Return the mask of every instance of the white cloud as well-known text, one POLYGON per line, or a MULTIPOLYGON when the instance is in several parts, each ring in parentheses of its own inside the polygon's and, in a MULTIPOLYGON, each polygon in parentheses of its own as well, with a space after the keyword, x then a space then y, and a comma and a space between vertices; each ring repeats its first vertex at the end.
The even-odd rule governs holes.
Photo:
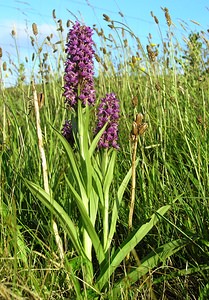
MULTIPOLYGON (((30 24, 24 21, 20 22, 14 20, 10 20, 1 20, 0 25, 0 46, 3 50, 3 55, 6 54, 10 56, 17 55, 16 51, 16 47, 15 43, 17 44, 18 51, 21 56, 30 56, 33 51, 30 36, 34 37, 32 29, 32 23, 30 24), (16 32, 14 38, 12 36, 12 31, 16 32), (15 37, 15 41, 14 40, 15 37)), ((44 24, 37 24, 38 30, 38 34, 36 37, 40 46, 45 38, 52 33, 54 37, 53 41, 58 41, 58 34, 57 30, 56 25, 43 23, 44 24)))
MULTIPOLYGON (((11 41, 11 34, 12 30, 14 30, 16 34, 15 36, 19 43, 24 44, 25 44, 25 40, 26 40, 31 36, 33 36, 32 27, 32 23, 30 24, 26 22, 19 22, 14 20, 10 20, 6 19, 8 20, 1 20, 0 25, 0 39, 4 44, 10 41, 11 41)), ((43 39, 48 35, 52 33, 56 36, 57 34, 56 26, 52 24, 37 24, 38 30, 38 38, 43 39)))

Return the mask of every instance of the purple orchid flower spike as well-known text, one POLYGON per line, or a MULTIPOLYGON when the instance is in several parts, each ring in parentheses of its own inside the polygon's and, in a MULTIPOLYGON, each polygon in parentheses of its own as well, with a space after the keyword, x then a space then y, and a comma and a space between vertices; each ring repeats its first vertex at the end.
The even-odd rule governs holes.
POLYGON ((101 103, 99 106, 97 116, 98 121, 97 125, 96 132, 97 133, 101 130, 106 123, 108 123, 106 128, 99 141, 98 146, 100 148, 108 148, 112 147, 116 149, 119 149, 118 140, 118 132, 119 110, 119 101, 116 97, 114 93, 111 93, 106 95, 107 96, 102 99, 101 98, 101 103))
POLYGON ((94 55, 92 35, 93 35, 93 30, 89 27, 82 25, 77 21, 70 30, 68 34, 66 47, 67 59, 65 63, 65 72, 64 79, 65 83, 63 96, 65 97, 65 102, 69 108, 76 108, 79 98, 82 102, 84 107, 87 103, 90 105, 94 105, 95 101, 95 95, 94 82, 93 77, 94 73, 93 69, 94 69, 93 59, 94 55))

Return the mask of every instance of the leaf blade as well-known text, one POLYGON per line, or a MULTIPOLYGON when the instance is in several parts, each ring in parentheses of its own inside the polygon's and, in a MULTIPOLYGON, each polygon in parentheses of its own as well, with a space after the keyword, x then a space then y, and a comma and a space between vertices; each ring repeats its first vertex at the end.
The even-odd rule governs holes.
MULTIPOLYGON (((140 242, 153 227, 157 223, 159 219, 156 214, 151 215, 151 220, 148 222, 144 224, 121 245, 121 249, 118 249, 111 259, 110 258, 110 262, 107 262, 102 269, 97 281, 98 288, 101 290, 107 282, 109 278, 114 271, 131 250, 140 242)), ((156 212, 160 215, 163 215, 169 210, 171 206, 167 205, 162 207, 156 212)))

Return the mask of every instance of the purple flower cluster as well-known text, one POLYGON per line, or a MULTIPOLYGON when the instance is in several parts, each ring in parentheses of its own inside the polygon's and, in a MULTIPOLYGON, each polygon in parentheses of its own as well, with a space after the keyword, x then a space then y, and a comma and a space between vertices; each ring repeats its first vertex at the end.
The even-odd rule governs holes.
POLYGON ((93 75, 94 74, 93 69, 94 68, 93 61, 94 52, 93 47, 93 41, 92 39, 93 31, 91 28, 76 22, 71 29, 68 34, 66 47, 67 59, 65 63, 65 72, 64 79, 65 83, 64 88, 65 103, 70 107, 76 107, 79 98, 81 100, 84 106, 88 103, 89 105, 93 105, 95 101, 95 93, 93 75))
POLYGON ((119 149, 119 145, 117 144, 118 136, 118 132, 119 110, 119 101, 116 97, 114 93, 111 93, 106 95, 107 96, 102 99, 101 98, 101 103, 99 106, 97 116, 98 121, 96 131, 97 134, 107 122, 107 126, 99 141, 98 146, 100 148, 108 148, 112 147, 116 149, 119 149))
POLYGON ((72 129, 72 122, 67 120, 66 120, 64 125, 63 126, 62 131, 62 135, 64 136, 71 146, 73 146, 74 142, 74 139, 72 129))
MULTIPOLYGON (((65 102, 69 108, 76 108, 79 100, 82 102, 83 106, 90 105, 94 105, 96 96, 95 97, 94 81, 93 77, 94 73, 93 57, 94 55, 92 35, 93 35, 93 30, 89 27, 82 25, 78 22, 75 23, 68 33, 66 48, 67 58, 65 64, 65 69, 64 82, 65 80, 64 91, 65 102)), ((106 95, 106 97, 102 99, 97 113, 98 122, 97 127, 95 132, 98 133, 106 123, 107 126, 98 144, 99 148, 108 148, 113 147, 119 150, 119 145, 117 144, 118 138, 119 103, 119 101, 113 93, 111 93, 106 95)), ((63 124, 62 134, 72 146, 74 143, 73 130, 71 121, 66 121, 64 125, 63 124)))

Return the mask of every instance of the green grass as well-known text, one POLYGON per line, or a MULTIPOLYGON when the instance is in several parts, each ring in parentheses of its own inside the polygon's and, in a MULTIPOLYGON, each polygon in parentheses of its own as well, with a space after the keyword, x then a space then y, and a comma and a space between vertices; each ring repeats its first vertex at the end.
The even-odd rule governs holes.
MULTIPOLYGON (((65 258, 62 265, 52 229, 53 214, 33 195, 24 183, 25 178, 43 187, 41 163, 38 147, 34 112, 31 102, 32 92, 30 86, 21 81, 23 66, 19 73, 16 87, 6 89, 1 85, 0 157, 0 299, 77 299, 79 292, 83 299, 145 299, 154 299, 153 291, 157 299, 207 299, 209 295, 208 279, 209 273, 208 257, 209 253, 209 159, 208 102, 209 98, 208 61, 209 52, 206 33, 202 33, 197 42, 188 38, 187 43, 175 39, 172 34, 172 26, 168 28, 169 43, 159 45, 159 52, 154 62, 150 60, 146 49, 142 49, 138 39, 127 31, 124 38, 120 28, 125 26, 113 22, 111 42, 100 34, 102 51, 96 44, 98 54, 100 58, 98 75, 95 80, 98 99, 103 97, 105 93, 113 91, 121 101, 120 142, 121 149, 118 153, 112 188, 112 200, 127 171, 131 166, 131 155, 130 134, 135 110, 143 113, 149 126, 144 136, 140 138, 137 155, 139 162, 137 167, 136 196, 133 224, 133 228, 137 229, 150 220, 151 215, 164 205, 171 205, 171 209, 152 229, 135 248, 142 264, 140 271, 141 277, 137 280, 131 280, 140 274, 133 271, 138 267, 132 256, 128 266, 125 261, 116 269, 99 296, 93 288, 89 291, 84 284, 80 291, 75 282, 82 283, 85 273, 85 263, 75 251, 62 225, 58 221, 58 229, 64 244, 65 258), (182 240, 183 246, 172 252, 172 241, 182 240), (126 38, 138 47, 138 53, 124 42, 126 38), (157 256, 162 246, 166 245, 167 256, 157 256), (137 97, 138 103, 135 108, 132 103, 133 97, 137 97), (149 267, 143 272, 143 266, 149 262, 149 267), (135 61, 132 56, 141 58, 135 61), (111 51, 112 47, 118 50, 111 51)), ((40 73, 41 85, 37 85, 37 90, 45 93, 45 103, 41 111, 41 123, 47 160, 50 186, 53 196, 75 223, 79 226, 79 213, 70 189, 65 180, 65 175, 70 179, 71 173, 63 147, 52 127, 60 131, 66 116, 62 94, 64 54, 63 55, 64 40, 61 34, 61 43, 56 54, 52 53, 50 59, 45 62, 50 66, 52 59, 57 58, 51 66, 57 71, 40 73)), ((131 188, 130 182, 122 199, 117 227, 112 245, 112 252, 116 251, 128 236, 128 219, 131 188)), ((41 61, 44 57, 43 52, 36 51, 35 59, 41 61)), ((95 262, 95 281, 100 271, 95 262)), ((156 50, 158 46, 153 46, 152 51, 156 50)), ((5 76, 3 69, 0 78, 5 76)))

